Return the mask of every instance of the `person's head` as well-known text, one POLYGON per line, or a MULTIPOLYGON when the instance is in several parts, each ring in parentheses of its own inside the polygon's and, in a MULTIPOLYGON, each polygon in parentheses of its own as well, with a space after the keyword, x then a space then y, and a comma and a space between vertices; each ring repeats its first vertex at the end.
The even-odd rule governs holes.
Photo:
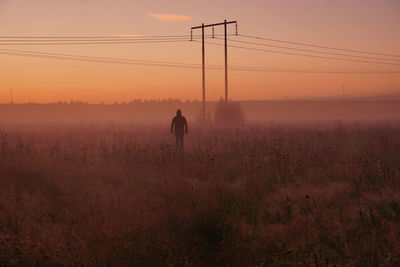
POLYGON ((178 117, 182 116, 182 113, 180 109, 178 109, 176 113, 176 117, 177 115, 178 117))

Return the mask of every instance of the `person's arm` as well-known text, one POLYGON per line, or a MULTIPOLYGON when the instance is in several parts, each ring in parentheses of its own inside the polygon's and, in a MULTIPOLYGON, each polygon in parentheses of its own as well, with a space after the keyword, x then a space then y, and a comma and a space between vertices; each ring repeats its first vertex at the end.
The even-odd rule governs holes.
POLYGON ((172 134, 173 132, 173 130, 175 122, 175 118, 172 119, 170 130, 172 134))
POLYGON ((185 132, 188 133, 188 125, 186 119, 187 118, 184 118, 184 122, 185 132))

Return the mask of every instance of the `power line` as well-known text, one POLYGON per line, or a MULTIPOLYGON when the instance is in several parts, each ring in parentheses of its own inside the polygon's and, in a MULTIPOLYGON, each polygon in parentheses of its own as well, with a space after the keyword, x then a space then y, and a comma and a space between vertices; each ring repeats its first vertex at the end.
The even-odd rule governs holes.
MULTIPOLYGON (((193 34, 187 35, 189 34, 179 35, 132 35, 126 34, 128 35, 113 35, 91 36, 0 36, 0 39, 124 39, 128 38, 132 39, 151 38, 181 38, 200 37, 203 35, 199 34, 193 34)), ((222 34, 205 34, 206 37, 221 36, 225 36, 222 34)), ((237 34, 228 34, 228 36, 235 35, 237 34)))
POLYGON ((240 69, 230 68, 230 70, 239 71, 260 72, 265 72, 284 73, 288 73, 309 74, 400 74, 400 71, 350 71, 330 70, 300 70, 302 69, 297 70, 271 69, 240 69))
POLYGON ((352 49, 343 48, 327 46, 311 44, 289 41, 281 40, 269 38, 256 36, 246 35, 239 34, 239 36, 255 39, 264 40, 275 42, 290 44, 305 46, 317 48, 321 48, 326 49, 343 51, 360 53, 365 54, 377 55, 382 56, 399 57, 400 59, 400 55, 382 53, 378 52, 365 51, 352 49))
POLYGON ((22 42, 26 43, 43 42, 102 42, 123 41, 152 41, 173 40, 187 40, 190 38, 184 37, 170 37, 166 38, 116 38, 96 39, 92 39, 88 38, 84 39, 0 39, 0 42, 22 42))
MULTIPOLYGON (((110 39, 108 38, 114 39, 135 38, 168 38, 175 37, 190 38, 190 35, 136 35, 138 36, 132 35, 129 35, 125 36, 0 36, 0 39, 110 39)), ((200 35, 195 35, 198 36, 200 35)))
MULTIPOLYGON (((155 61, 145 60, 130 59, 116 58, 105 57, 91 56, 76 55, 70 54, 52 53, 40 52, 23 50, 7 49, 0 49, 0 51, 7 52, 18 53, 35 54, 49 56, 70 57, 88 59, 108 60, 117 61, 127 61, 145 63, 166 64, 178 65, 187 66, 192 66, 199 67, 202 65, 198 64, 179 62, 155 61)), ((223 68, 223 66, 219 65, 208 65, 209 67, 218 68, 223 68)), ((242 67, 236 67, 238 68, 242 68, 242 67)), ((244 67, 243 68, 247 68, 248 67, 244 67)))
MULTIPOLYGON (((188 35, 158 35, 116 36, 106 36, 101 36, 0 36, 0 42, 5 42, 9 41, 18 42, 57 42, 62 42, 62 44, 76 41, 84 42, 103 41, 133 41, 137 40, 148 41, 154 40, 155 41, 161 40, 176 39, 188 39, 192 36, 188 35), (38 40, 29 40, 31 39, 40 39, 38 40), (49 39, 51 40, 44 40, 49 39)), ((367 51, 334 47, 289 41, 269 38, 257 36, 246 35, 240 34, 227 34, 230 35, 236 35, 240 37, 243 37, 261 40, 290 44, 319 48, 325 49, 336 50, 359 53, 383 56, 396 57, 400 57, 400 55, 389 54, 367 51)), ((264 44, 259 44, 253 43, 256 45, 261 45, 293 50, 304 51, 295 48, 283 47, 276 46, 264 44)), ((219 35, 207 35, 208 38, 212 38, 216 36, 222 36, 221 34, 219 35)), ((193 37, 199 37, 202 35, 193 35, 193 37)), ((232 41, 239 42, 239 40, 230 40, 232 41)), ((6 45, 15 45, 11 43, 9 44, 3 44, 6 45)), ((333 55, 339 55, 338 53, 333 55)))
MULTIPOLYGON (((76 37, 68 36, 70 37, 56 37, 34 36, 12 36, 14 37, 8 36, 0 36, 0 42, 76 42, 81 41, 85 42, 104 41, 139 41, 162 40, 188 40, 194 38, 201 37, 201 35, 165 35, 161 36, 140 36, 108 37, 103 36, 103 37, 78 36, 76 37)), ((216 36, 222 36, 220 35, 205 35, 206 38, 213 38, 216 36)))
MULTIPOLYGON (((191 41, 189 37, 169 37, 167 38, 150 38, 134 39, 130 38, 108 39, 96 39, 92 40, 86 39, 70 39, 66 40, 44 39, 40 39, 32 40, 34 39, 24 40, 20 40, 0 39, 0 46, 12 46, 16 45, 20 46, 43 45, 41 46, 52 45, 86 45, 109 44, 136 44, 159 43, 175 43, 191 41)), ((210 35, 204 38, 215 38, 210 35)))
MULTIPOLYGON (((267 52, 271 53, 275 53, 289 55, 301 56, 305 57, 316 58, 334 60, 344 61, 360 63, 382 64, 400 66, 400 64, 387 62, 370 61, 364 60, 360 60, 341 58, 331 57, 319 56, 315 55, 301 54, 289 52, 280 51, 263 49, 248 47, 234 45, 230 45, 230 47, 249 50, 267 52)), ((209 42, 205 42, 208 44, 220 46, 223 46, 223 44, 209 42)), ((196 41, 194 42, 199 42, 197 41, 196 41)))
MULTIPOLYGON (((362 56, 358 55, 346 54, 329 52, 307 49, 296 48, 284 46, 275 45, 258 43, 252 42, 243 41, 231 39, 228 40, 230 41, 240 43, 255 45, 262 46, 279 48, 291 50, 307 52, 324 54, 338 56, 352 57, 359 58, 376 60, 395 61, 399 61, 400 63, 400 59, 391 59, 387 58, 362 56)), ((217 38, 215 39, 220 39, 221 41, 221 38, 217 38)))
POLYGON ((177 40, 172 40, 144 41, 109 41, 99 42, 95 41, 87 42, 39 42, 29 43, 25 42, 9 43, 0 43, 0 45, 6 46, 15 45, 27 46, 36 45, 45 45, 43 46, 50 45, 88 45, 109 44, 137 44, 158 43, 173 43, 186 42, 190 41, 189 39, 183 40, 185 39, 181 39, 177 40))
MULTIPOLYGON (((105 57, 93 56, 75 55, 71 54, 51 53, 42 52, 30 51, 23 50, 7 49, 0 49, 0 51, 7 52, 17 53, 34 54, 42 55, 46 56, 67 57, 79 58, 86 59, 109 60, 114 61, 123 61, 132 62, 145 63, 166 64, 178 65, 193 66, 201 66, 198 64, 187 63, 181 62, 177 62, 157 61, 143 60, 131 59, 115 58, 105 57)), ((213 65, 213 66, 218 67, 217 65, 213 65)))
POLYGON ((17 56, 30 57, 36 58, 53 59, 69 60, 76 61, 94 62, 99 63, 108 63, 121 64, 134 65, 153 66, 164 67, 185 68, 192 68, 197 69, 197 67, 175 65, 150 63, 127 61, 110 60, 92 59, 89 58, 71 57, 55 56, 36 54, 19 53, 15 52, 0 52, 0 54, 7 55, 17 56))
MULTIPOLYGON (((147 66, 179 68, 194 69, 201 69, 201 64, 196 64, 177 62, 155 61, 145 60, 127 59, 103 57, 88 56, 65 54, 53 53, 37 52, 21 50, 4 49, 0 49, 0 54, 7 55, 28 57, 48 59, 53 59, 68 60, 101 63, 107 63, 122 64, 147 66)), ((257 67, 231 66, 231 70, 239 71, 258 72, 270 72, 314 74, 398 74, 400 71, 352 71, 330 70, 318 70, 296 69, 269 68, 257 67)), ((208 69, 221 70, 225 68, 223 66, 215 65, 209 65, 208 69)))

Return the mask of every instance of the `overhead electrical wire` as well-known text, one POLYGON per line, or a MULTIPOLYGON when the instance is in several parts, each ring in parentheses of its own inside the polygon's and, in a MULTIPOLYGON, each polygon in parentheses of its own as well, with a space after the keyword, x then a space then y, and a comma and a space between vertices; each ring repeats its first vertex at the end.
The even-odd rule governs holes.
MULTIPOLYGON (((173 43, 193 41, 199 42, 198 38, 202 35, 165 35, 121 36, 0 36, 0 46, 11 46, 18 45, 22 46, 37 45, 69 45, 82 44, 87 45, 96 44, 131 44, 164 43, 173 43)), ((231 47, 249 50, 315 58, 363 63, 367 63, 391 65, 399 65, 400 59, 385 58, 379 57, 372 57, 350 54, 339 53, 285 46, 243 41, 229 38, 229 42, 236 42, 256 46, 265 46, 288 50, 307 52, 313 54, 304 54, 287 51, 263 49, 252 47, 233 45, 228 45, 231 47), (335 55, 335 57, 316 55, 315 54, 335 55), (354 58, 369 59, 367 60, 351 59, 354 58)), ((130 64, 139 65, 167 67, 188 68, 200 68, 202 65, 189 63, 142 60, 137 60, 117 58, 86 56, 65 54, 38 52, 22 50, 4 49, 0 49, 0 54, 8 55, 54 59, 73 60, 104 63, 130 64)), ((285 72, 302 73, 324 73, 383 74, 400 73, 397 71, 388 70, 386 71, 354 71, 332 70, 284 69, 257 67, 230 66, 230 70, 251 71, 285 72)), ((228 34, 241 37, 250 38, 261 40, 308 46, 321 49, 328 49, 359 53, 370 54, 388 57, 398 57, 398 55, 394 55, 356 50, 308 44, 297 42, 293 42, 248 35, 228 34)), ((225 67, 218 65, 208 65, 207 69, 222 69, 225 67)), ((204 35, 206 39, 213 38, 220 40, 218 37, 223 35, 204 35)), ((207 42, 207 44, 222 46, 225 44, 217 43, 207 42)))
MULTIPOLYGON (((173 43, 186 42, 198 37, 200 35, 162 35, 158 36, 122 37, 94 37, 82 36, 74 37, 70 36, 64 37, 55 37, 33 36, 29 36, 24 38, 15 36, 14 37, 8 36, 9 37, 4 36, 0 37, 0 46, 25 46, 38 45, 42 46, 61 45, 87 45, 120 44, 136 44, 159 43, 173 43)), ((213 38, 221 35, 205 35, 205 38, 213 38)))
POLYGON ((73 42, 24 42, 4 43, 0 42, 1 47, 2 46, 8 46, 13 45, 24 46, 39 45, 43 46, 60 45, 97 45, 102 44, 100 45, 109 44, 138 44, 159 43, 174 43, 187 42, 191 40, 187 39, 177 39, 175 40, 159 40, 137 41, 100 41, 95 41, 73 42))
POLYGON ((7 49, 0 49, 0 52, 11 53, 29 54, 47 56, 61 57, 68 58, 68 57, 75 58, 87 59, 96 60, 103 60, 131 62, 144 63, 165 64, 179 65, 192 66, 199 66, 199 64, 186 63, 178 62, 155 61, 147 60, 127 59, 119 58, 101 57, 95 56, 91 56, 75 55, 71 54, 51 53, 42 52, 30 51, 23 50, 7 49))
POLYGON ((45 42, 101 42, 122 41, 151 41, 172 40, 187 40, 190 38, 184 37, 170 37, 168 38, 117 38, 95 39, 86 38, 74 39, 0 39, 0 43, 11 42, 24 43, 45 42))
MULTIPOLYGON (((302 54, 290 52, 281 51, 264 49, 257 48, 233 45, 228 45, 228 47, 230 47, 248 50, 258 51, 281 54, 298 56, 323 59, 335 60, 352 62, 361 63, 382 64, 389 65, 393 65, 400 66, 400 63, 383 62, 375 61, 360 60, 343 58, 333 57, 322 56, 307 54, 302 54)), ((224 44, 218 43, 208 42, 204 42, 211 45, 224 46, 224 44)), ((200 42, 201 41, 193 40, 196 42, 200 42)))
MULTIPOLYGON (((6 55, 50 59, 58 59, 65 60, 82 61, 100 63, 126 64, 131 65, 135 65, 159 67, 181 68, 192 69, 200 69, 202 65, 197 64, 177 62, 155 61, 145 60, 127 59, 104 57, 87 56, 66 54, 38 52, 22 50, 6 49, 0 49, 0 54, 6 55)), ((263 72, 301 73, 318 74, 393 74, 400 73, 400 71, 353 71, 331 70, 318 70, 296 69, 273 68, 255 67, 231 66, 229 70, 240 71, 263 72)), ((207 68, 210 69, 221 70, 225 67, 218 65, 208 65, 207 68)))
MULTIPOLYGON (((0 36, 0 46, 8 46, 12 45, 25 46, 38 45, 42 46, 55 45, 82 45, 127 44, 167 43, 176 43, 189 41, 189 35, 152 35, 147 36, 62 36, 0 36)), ((400 62, 400 59, 391 59, 385 58, 369 57, 351 54, 344 54, 313 50, 290 47, 259 43, 249 42, 238 40, 229 39, 228 41, 260 46, 266 46, 284 49, 313 53, 314 54, 303 54, 272 50, 254 48, 235 45, 230 45, 230 47, 258 51, 316 58, 364 63, 398 65, 400 64, 391 61, 400 62), (315 53, 320 54, 333 55, 337 57, 330 57, 315 55, 315 53), (369 60, 358 60, 346 58, 338 58, 338 56, 342 57, 359 58, 369 60), (379 62, 381 61, 389 61, 387 62, 379 62)), ((378 55, 392 56, 396 56, 398 55, 393 55, 355 50, 336 48, 324 46, 312 45, 295 42, 284 41, 261 37, 246 35, 238 35, 238 36, 262 40, 275 41, 283 42, 293 44, 311 46, 320 48, 337 49, 343 51, 348 51, 366 53, 378 55)), ((205 38, 210 38, 221 39, 215 36, 222 36, 220 35, 206 35, 205 38)), ((196 40, 192 38, 200 37, 200 35, 190 35, 191 40, 196 41, 196 40)), ((207 42, 208 44, 217 45, 223 45, 214 43, 207 42)))
POLYGON ((163 64, 164 63, 138 61, 132 60, 107 59, 103 59, 95 57, 89 57, 79 56, 67 55, 63 56, 62 54, 56 54, 52 55, 49 53, 39 53, 29 52, 31 53, 23 52, 14 52, 0 51, 0 54, 5 55, 28 57, 48 59, 56 59, 76 61, 94 62, 99 63, 111 63, 118 64, 135 65, 152 66, 165 67, 188 68, 199 68, 195 66, 177 65, 171 63, 167 63, 163 64))
POLYGON ((93 36, 25 36, 0 36, 0 46, 12 46, 16 45, 20 46, 43 45, 76 45, 121 44, 163 43, 187 42, 191 37, 188 35, 155 35, 153 36, 93 36))
MULTIPOLYGON (((116 36, 112 35, 106 36, 29 36, 0 36, 0 45, 56 45, 79 44, 108 44, 131 43, 149 43, 185 41, 202 36, 198 34, 196 35, 190 34, 192 35, 136 35, 116 36)), ((289 41, 275 39, 257 36, 238 34, 229 34, 229 36, 236 36, 274 42, 305 46, 323 49, 337 50, 350 52, 376 55, 383 56, 398 57, 399 59, 394 59, 370 57, 364 57, 359 55, 349 54, 341 54, 322 51, 303 49, 292 47, 274 45, 262 43, 256 43, 230 39, 230 41, 254 45, 261 46, 266 46, 284 49, 315 53, 319 53, 338 56, 353 57, 376 60, 393 61, 400 61, 400 56, 400 55, 396 55, 366 51, 311 44, 289 41)), ((220 39, 215 36, 222 36, 221 34, 213 35, 207 34, 205 38, 213 38, 220 39)), ((278 52, 276 51, 265 51, 268 52, 278 52)), ((244 47, 239 48, 250 49, 244 47)), ((240 47, 236 46, 231 46, 234 47, 240 47)))
MULTIPOLYGON (((0 37, 0 45, 20 45, 43 44, 41 43, 50 44, 76 44, 87 43, 91 44, 104 43, 140 43, 143 41, 147 42, 170 41, 188 41, 193 38, 199 37, 199 35, 166 35, 162 36, 148 36, 126 37, 87 37, 83 36, 79 37, 52 37, 36 36, 24 37, 26 38, 16 36, 12 37, 0 37)), ((216 36, 206 35, 205 38, 215 37, 216 36)))
POLYGON ((379 52, 366 51, 353 49, 343 48, 328 46, 312 44, 283 40, 275 39, 264 37, 254 36, 248 35, 238 34, 238 36, 244 37, 261 40, 265 40, 267 41, 283 43, 310 47, 326 49, 333 50, 337 50, 342 51, 359 53, 366 54, 377 55, 381 56, 398 57, 400 58, 400 55, 383 53, 379 52))
MULTIPOLYGON (((136 35, 114 36, 110 35, 112 36, 0 36, 0 39, 127 39, 125 38, 131 39, 152 38, 189 38, 192 36, 190 35, 136 35)), ((201 35, 196 34, 198 35, 191 35, 194 37, 201 37, 201 35)), ((212 35, 207 35, 210 36, 212 35)))
MULTIPOLYGON (((187 36, 183 37, 147 38, 122 38, 112 39, 114 38, 106 39, 50 39, 30 39, 26 40, 14 39, 0 39, 0 46, 25 46, 38 45, 42 46, 61 45, 88 45, 121 44, 136 44, 159 43, 174 43, 187 42, 191 40, 191 38, 196 38, 196 36, 192 36, 190 37, 187 36)), ((212 38, 212 36, 205 36, 205 38, 212 38)))
MULTIPOLYGON (((352 57, 366 59, 378 60, 391 61, 396 61, 400 62, 400 59, 393 59, 378 57, 371 57, 358 55, 350 54, 337 53, 333 52, 320 51, 316 50, 306 49, 291 47, 275 45, 260 43, 250 42, 238 40, 230 39, 228 39, 228 41, 233 42, 247 44, 261 46, 271 47, 284 49, 288 50, 292 50, 306 52, 331 55, 337 56, 352 57)), ((215 38, 220 40, 222 39, 220 38, 215 38)))

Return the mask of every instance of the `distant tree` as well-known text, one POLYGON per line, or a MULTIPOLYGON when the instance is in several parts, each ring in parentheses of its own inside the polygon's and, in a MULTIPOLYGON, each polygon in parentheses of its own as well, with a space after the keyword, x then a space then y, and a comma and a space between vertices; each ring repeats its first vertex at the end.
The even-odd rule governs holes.
POLYGON ((131 101, 130 100, 129 104, 142 104, 142 100, 140 99, 135 99, 131 101))
POLYGON ((239 102, 231 102, 225 103, 225 101, 221 98, 217 104, 214 115, 216 124, 226 126, 239 126, 243 124, 244 122, 244 114, 242 110, 241 106, 239 102))

